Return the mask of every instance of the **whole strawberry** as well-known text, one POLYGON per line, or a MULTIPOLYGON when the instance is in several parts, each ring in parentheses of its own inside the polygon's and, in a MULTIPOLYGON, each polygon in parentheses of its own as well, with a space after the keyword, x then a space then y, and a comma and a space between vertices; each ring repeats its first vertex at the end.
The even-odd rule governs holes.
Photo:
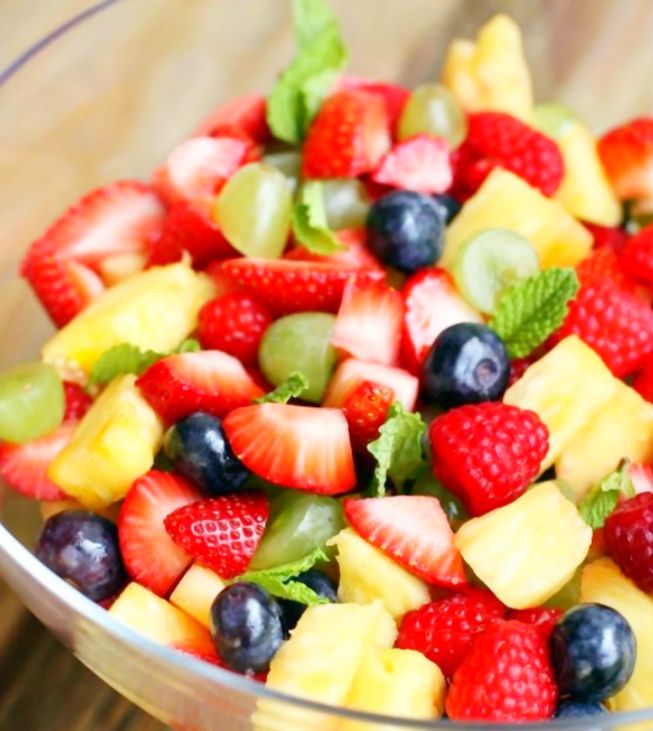
POLYGON ((511 502, 522 494, 539 473, 540 465, 548 450, 548 430, 535 413, 502 403, 487 402, 476 405, 466 405, 443 414, 433 421, 429 430, 435 476, 443 482, 447 488, 459 496, 470 514, 476 517, 511 502))
POLYGON ((625 271, 633 278, 648 285, 653 285, 653 224, 643 229, 636 235, 629 239, 622 250, 621 259, 621 263, 625 271))
POLYGON ((536 627, 516 621, 498 621, 475 640, 471 651, 456 671, 446 701, 446 711, 450 719, 461 721, 522 722, 550 719, 554 714, 558 692, 550 662, 548 644, 536 627))
POLYGON ((653 202, 653 118, 639 118, 612 130, 602 137, 598 143, 598 152, 609 179, 618 197, 622 200, 633 199, 647 203, 653 202))
POLYGON ((619 566, 623 573, 631 579, 645 592, 653 591, 653 493, 645 492, 621 503, 605 522, 604 536, 608 552, 619 566))
POLYGON ((364 381, 357 386, 347 398, 342 408, 348 423, 352 447, 357 451, 363 451, 369 443, 378 437, 380 428, 386 420, 390 406, 394 400, 394 393, 389 387, 370 381, 364 381))

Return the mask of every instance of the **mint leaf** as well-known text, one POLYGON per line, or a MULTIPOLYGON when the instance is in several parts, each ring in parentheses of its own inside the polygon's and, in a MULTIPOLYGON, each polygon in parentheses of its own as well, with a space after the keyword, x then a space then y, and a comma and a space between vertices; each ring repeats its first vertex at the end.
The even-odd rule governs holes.
POLYGON ((319 181, 310 181, 303 185, 298 201, 294 204, 292 215, 294 239, 311 252, 322 255, 330 255, 345 248, 339 241, 336 235, 330 229, 327 222, 323 193, 323 184, 319 181))
POLYGON ((276 138, 295 144, 301 142, 324 97, 342 68, 346 65, 348 54, 342 41, 336 19, 322 0, 293 0, 293 10, 297 50, 295 56, 276 84, 267 101, 267 118, 269 126, 276 138))
POLYGON ((387 420, 380 429, 379 437, 368 445, 367 449, 375 458, 377 463, 371 488, 372 494, 379 497, 385 495, 388 475, 396 487, 402 488, 407 481, 416 477, 422 468, 427 464, 423 454, 422 439, 426 426, 420 414, 407 412, 400 403, 394 403, 390 408, 387 420))
POLYGON ((565 268, 551 268, 543 271, 510 287, 501 297, 498 305, 489 325, 503 340, 511 358, 522 358, 527 356, 561 326, 568 312, 568 303, 577 293, 579 286, 577 277, 573 269, 565 268))
POLYGON ((629 474, 630 464, 629 460, 623 460, 617 469, 607 475, 589 491, 579 506, 579 514, 586 523, 595 530, 602 527, 609 516, 617 506, 619 496, 623 494, 627 497, 634 497, 635 489, 629 474))
POLYGON ((255 400, 255 403, 286 403, 292 398, 298 397, 308 388, 309 384, 307 378, 300 372, 292 372, 287 380, 272 391, 255 400))
POLYGON ((171 354, 180 354, 194 352, 199 352, 201 349, 200 343, 194 339, 188 339, 183 341, 179 347, 174 350, 171 354))

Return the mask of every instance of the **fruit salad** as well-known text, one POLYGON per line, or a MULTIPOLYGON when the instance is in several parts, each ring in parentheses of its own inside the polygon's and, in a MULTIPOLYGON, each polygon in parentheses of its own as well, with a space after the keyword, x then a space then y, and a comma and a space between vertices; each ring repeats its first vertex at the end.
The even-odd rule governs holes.
MULTIPOLYGON (((580 717, 653 707, 653 118, 640 118, 594 136, 589 125, 566 106, 535 102, 519 28, 503 14, 491 19, 474 38, 453 40, 440 76, 413 88, 346 74, 347 52, 335 18, 322 0, 296 0, 296 54, 267 95, 250 95, 222 104, 175 148, 146 181, 121 180, 89 193, 71 206, 27 251, 20 270, 56 326, 37 360, 0 374, 0 474, 9 488, 40 503, 44 521, 34 552, 44 564, 119 621, 151 640, 287 694, 334 706, 410 719, 511 722, 580 717)), ((256 729, 284 728, 285 707, 269 698, 259 701, 252 722, 256 729)), ((334 728, 297 707, 292 712, 296 728, 334 728)), ((353 716, 337 728, 361 728, 353 716)))

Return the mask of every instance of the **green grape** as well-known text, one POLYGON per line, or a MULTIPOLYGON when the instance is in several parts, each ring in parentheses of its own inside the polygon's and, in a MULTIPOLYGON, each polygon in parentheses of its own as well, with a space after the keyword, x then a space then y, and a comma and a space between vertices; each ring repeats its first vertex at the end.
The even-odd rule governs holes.
POLYGON ((439 84, 432 83, 417 87, 410 96, 400 116, 398 128, 398 138, 402 140, 421 133, 431 134, 445 139, 452 147, 456 147, 465 139, 467 132, 467 118, 459 102, 447 88, 439 84))
POLYGON ((579 121, 577 115, 570 109, 563 105, 551 103, 537 106, 534 111, 534 122, 533 126, 546 135, 556 139, 564 135, 566 129, 579 121))
POLYGON ((267 165, 272 166, 284 175, 292 193, 296 190, 301 174, 301 165, 302 161, 300 153, 296 151, 285 151, 283 152, 277 152, 269 153, 263 156, 263 162, 267 165))
POLYGON ((439 501, 453 529, 457 530, 469 517, 462 503, 459 499, 443 486, 441 482, 435 478, 430 470, 424 472, 417 480, 411 492, 414 495, 422 495, 436 497, 439 501))
POLYGON ((487 229, 472 237, 462 245, 456 255, 453 266, 453 274, 457 287, 469 304, 484 313, 493 314, 503 291, 517 281, 528 277, 540 271, 537 253, 529 241, 516 233, 507 229, 487 229))
POLYGON ((324 199, 328 226, 335 231, 353 228, 364 227, 370 206, 370 201, 365 186, 358 179, 330 179, 323 182, 324 199))
POLYGON ((0 439, 16 443, 23 443, 49 434, 59 426, 63 418, 65 406, 65 397, 62 383, 56 371, 52 366, 37 362, 25 364, 0 375, 0 439))
POLYGON ((282 173, 270 166, 259 163, 252 163, 242 168, 227 182, 217 199, 213 215, 222 232, 233 246, 241 253, 250 257, 278 258, 284 250, 289 235, 292 200, 290 190, 286 179, 282 173))
POLYGON ((576 571, 570 581, 566 584, 554 595, 545 602, 543 606, 554 608, 568 609, 578 604, 579 602, 581 587, 582 571, 583 567, 581 566, 576 571))
POLYGON ((250 569, 255 570, 263 569, 298 560, 309 554, 317 547, 324 547, 328 539, 337 534, 344 526, 344 518, 341 504, 334 498, 291 491, 287 491, 272 501, 270 516, 265 533, 250 565, 250 569))
POLYGON ((308 379, 309 387, 301 396, 303 400, 319 403, 330 379, 336 360, 336 353, 330 341, 335 319, 333 315, 314 312, 292 314, 281 318, 268 327, 259 348, 259 365, 266 378, 275 386, 282 384, 295 370, 300 372, 308 379))

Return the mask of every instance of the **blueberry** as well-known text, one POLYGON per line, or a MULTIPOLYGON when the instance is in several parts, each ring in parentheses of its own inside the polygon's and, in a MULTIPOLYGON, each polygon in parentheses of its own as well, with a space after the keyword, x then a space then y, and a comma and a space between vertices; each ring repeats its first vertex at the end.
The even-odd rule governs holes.
POLYGON ((447 194, 433 195, 433 199, 440 210, 440 213, 444 221, 447 225, 457 216, 463 206, 458 200, 447 194))
POLYGON ((557 676, 561 697, 587 702, 600 702, 616 694, 629 680, 633 672, 636 656, 636 641, 630 625, 620 613, 609 607, 598 604, 583 604, 569 610, 560 619, 554 629, 551 640, 553 666, 557 676))
POLYGON ((284 628, 282 611, 278 603, 267 591, 255 584, 246 582, 239 582, 230 585, 219 593, 211 607, 211 631, 218 654, 230 667, 239 672, 263 672, 268 670, 270 662, 284 639, 284 628))
POLYGON ((68 510, 51 516, 45 523, 37 543, 35 553, 40 560, 55 573, 70 583, 90 599, 99 602, 109 598, 116 594, 125 583, 126 575, 119 549, 117 528, 112 522, 91 512, 80 510, 68 510))
POLYGON ((201 412, 196 412, 177 422, 168 432, 164 442, 164 453, 173 464, 175 470, 212 495, 220 495, 238 490, 250 478, 250 472, 233 453, 224 433, 221 420, 217 417, 201 412))
POLYGON ((592 716, 603 715, 607 712, 604 706, 597 702, 585 703, 571 700, 561 702, 558 706, 556 713, 556 718, 582 718, 592 716))
MULTIPOLYGON (((333 580, 322 571, 315 569, 310 569, 294 578, 293 580, 304 584, 313 590, 316 594, 332 603, 337 602, 337 586, 333 580)), ((307 607, 303 604, 298 602, 287 600, 279 600, 283 613, 285 627, 287 631, 293 630, 307 607)))
POLYGON ((422 388, 425 399, 445 408, 500 399, 507 387, 510 371, 509 358, 503 341, 487 326, 474 323, 461 323, 446 328, 437 338, 429 351, 422 370, 422 388))
POLYGON ((445 226, 441 208, 431 197, 408 191, 395 191, 384 196, 375 202, 370 209, 367 220, 368 238, 371 249, 383 262, 406 273, 412 273, 421 268, 432 265, 440 258, 444 243, 443 234, 445 226))

